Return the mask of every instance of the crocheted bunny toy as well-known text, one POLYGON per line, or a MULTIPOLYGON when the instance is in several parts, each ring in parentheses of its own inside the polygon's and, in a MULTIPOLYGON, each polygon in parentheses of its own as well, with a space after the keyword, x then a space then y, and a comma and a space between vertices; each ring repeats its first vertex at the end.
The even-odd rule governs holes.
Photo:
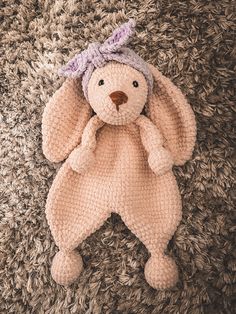
POLYGON ((52 96, 44 111, 42 124, 43 144, 43 152, 50 161, 59 162, 66 159, 56 176, 48 195, 46 206, 46 216, 59 251, 54 257, 51 270, 53 279, 59 284, 68 285, 78 278, 83 266, 82 259, 75 249, 87 237, 102 225, 112 212, 120 214, 127 227, 145 244, 151 255, 145 266, 145 276, 147 281, 153 288, 162 289, 173 286, 179 277, 175 262, 164 253, 181 219, 181 198, 175 178, 172 172, 172 165, 183 165, 191 156, 195 141, 196 129, 194 114, 180 90, 176 87, 153 66, 148 64, 131 50, 125 47, 134 30, 134 21, 130 20, 117 29, 103 44, 97 43, 90 44, 88 49, 75 56, 59 73, 67 77, 61 88, 52 96))

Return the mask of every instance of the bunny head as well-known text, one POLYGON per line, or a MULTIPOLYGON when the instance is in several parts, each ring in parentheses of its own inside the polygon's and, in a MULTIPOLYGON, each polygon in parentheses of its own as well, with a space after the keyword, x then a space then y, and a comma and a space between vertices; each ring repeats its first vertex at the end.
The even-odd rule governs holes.
POLYGON ((77 55, 63 68, 58 72, 65 76, 74 78, 81 77, 83 91, 86 98, 93 109, 100 119, 107 123, 117 125, 122 125, 131 122, 137 118, 143 109, 147 99, 148 93, 151 93, 153 81, 151 73, 145 61, 141 59, 138 55, 131 50, 124 47, 133 33, 135 24, 133 20, 129 20, 129 22, 124 24, 113 32, 112 36, 107 39, 103 44, 97 43, 93 43, 89 45, 88 49, 77 55))
POLYGON ((148 86, 145 78, 143 74, 135 69, 125 64, 114 62, 110 62, 102 68, 99 68, 94 71, 88 84, 88 99, 91 106, 101 120, 107 123, 115 125, 121 125, 129 123, 135 120, 140 114, 143 109, 147 99, 148 91, 148 86))
POLYGON ((133 33, 135 25, 134 21, 130 20, 114 31, 112 35, 103 43, 91 43, 87 49, 78 54, 58 72, 67 78, 63 85, 54 95, 46 107, 43 119, 43 149, 48 158, 54 161, 63 160, 79 142, 83 129, 94 111, 103 122, 113 125, 123 125, 133 122, 141 113, 145 113, 161 132, 165 141, 164 145, 171 153, 176 165, 180 165, 190 158, 194 146, 196 131, 195 118, 190 106, 181 92, 169 79, 164 76, 153 66, 148 64, 133 51, 125 46, 133 33), (54 127, 59 131, 52 137, 49 144, 47 135, 54 127))

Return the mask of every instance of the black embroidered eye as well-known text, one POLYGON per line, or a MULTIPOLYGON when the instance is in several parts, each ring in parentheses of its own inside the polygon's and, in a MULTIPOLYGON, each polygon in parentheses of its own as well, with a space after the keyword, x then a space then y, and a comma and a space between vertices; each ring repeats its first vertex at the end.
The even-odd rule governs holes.
POLYGON ((137 81, 135 81, 137 80, 133 81, 133 86, 137 88, 139 85, 137 81))
POLYGON ((104 81, 105 80, 101 79, 98 84, 99 86, 104 85, 104 81))

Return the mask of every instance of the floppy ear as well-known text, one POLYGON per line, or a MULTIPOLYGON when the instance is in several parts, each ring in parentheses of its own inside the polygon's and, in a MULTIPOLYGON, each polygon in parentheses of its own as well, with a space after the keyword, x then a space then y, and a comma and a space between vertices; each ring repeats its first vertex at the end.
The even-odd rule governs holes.
POLYGON ((149 67, 153 75, 154 80, 153 93, 150 97, 147 107, 147 115, 160 130, 164 138, 164 145, 171 153, 175 165, 182 165, 191 157, 196 138, 196 123, 193 111, 182 93, 168 78, 164 76, 153 66, 149 64, 149 67))
POLYGON ((53 162, 58 162, 64 160, 75 147, 79 144, 83 130, 91 116, 92 110, 83 95, 80 79, 66 79, 62 86, 55 93, 47 104, 44 110, 42 122, 43 152, 47 159, 53 162))

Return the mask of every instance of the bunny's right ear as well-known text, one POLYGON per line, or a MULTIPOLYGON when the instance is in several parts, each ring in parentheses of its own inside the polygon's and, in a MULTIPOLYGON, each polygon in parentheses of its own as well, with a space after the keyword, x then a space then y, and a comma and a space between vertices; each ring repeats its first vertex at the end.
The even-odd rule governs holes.
POLYGON ((88 103, 83 95, 80 79, 66 79, 62 86, 54 94, 47 104, 44 110, 42 122, 43 152, 47 159, 53 162, 59 162, 65 159, 70 153, 80 142, 81 136, 84 128, 92 114, 92 110, 88 103))
POLYGON ((148 65, 153 75, 154 81, 153 92, 146 107, 147 115, 151 120, 160 130, 165 140, 164 145, 171 153, 175 165, 182 165, 191 157, 195 143, 196 137, 196 123, 194 114, 186 99, 182 93, 168 78, 162 75, 154 66, 148 65))

